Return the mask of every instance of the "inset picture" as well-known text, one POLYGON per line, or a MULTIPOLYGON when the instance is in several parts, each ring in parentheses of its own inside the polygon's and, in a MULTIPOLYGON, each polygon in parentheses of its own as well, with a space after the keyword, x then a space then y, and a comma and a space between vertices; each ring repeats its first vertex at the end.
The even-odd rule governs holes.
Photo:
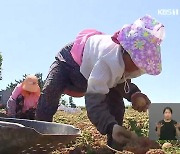
POLYGON ((152 103, 149 109, 149 138, 153 140, 180 140, 180 103, 152 103))

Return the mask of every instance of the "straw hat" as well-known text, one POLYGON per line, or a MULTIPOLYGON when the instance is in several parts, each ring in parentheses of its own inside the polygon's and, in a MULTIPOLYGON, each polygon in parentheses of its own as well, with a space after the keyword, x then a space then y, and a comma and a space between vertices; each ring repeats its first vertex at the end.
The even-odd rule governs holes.
POLYGON ((40 88, 38 84, 38 78, 34 75, 28 75, 25 79, 22 84, 22 89, 30 92, 38 92, 40 88))

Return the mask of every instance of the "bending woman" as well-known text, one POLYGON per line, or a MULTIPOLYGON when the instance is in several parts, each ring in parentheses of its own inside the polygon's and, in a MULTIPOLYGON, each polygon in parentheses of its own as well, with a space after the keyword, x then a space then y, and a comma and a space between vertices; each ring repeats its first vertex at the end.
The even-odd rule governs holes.
POLYGON ((35 115, 35 111, 37 107, 37 105, 40 95, 40 88, 38 84, 38 80, 36 76, 32 75, 28 75, 24 81, 16 86, 9 99, 7 103, 7 113, 8 117, 20 118, 27 119, 34 119, 35 115))

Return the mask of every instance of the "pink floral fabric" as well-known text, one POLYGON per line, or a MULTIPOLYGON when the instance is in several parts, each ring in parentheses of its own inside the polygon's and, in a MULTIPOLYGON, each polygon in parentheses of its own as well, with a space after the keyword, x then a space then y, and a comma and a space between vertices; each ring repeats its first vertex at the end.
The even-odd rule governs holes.
POLYGON ((125 26, 120 30, 118 34, 116 33, 115 32, 116 39, 113 38, 115 37, 112 37, 115 41, 117 39, 124 49, 130 54, 131 58, 136 65, 145 73, 152 75, 159 75, 162 69, 161 62, 161 54, 160 45, 163 39, 164 35, 164 26, 156 20, 149 16, 147 15, 135 21, 133 24, 125 26))

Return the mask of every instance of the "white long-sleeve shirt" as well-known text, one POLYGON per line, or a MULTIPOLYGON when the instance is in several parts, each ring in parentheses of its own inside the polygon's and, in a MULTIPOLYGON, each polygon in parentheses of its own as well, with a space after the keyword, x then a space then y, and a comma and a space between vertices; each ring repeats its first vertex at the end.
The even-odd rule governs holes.
MULTIPOLYGON (((114 87, 118 84, 124 82, 123 76, 125 68, 125 65, 123 59, 121 50, 121 46, 113 42, 111 38, 111 35, 95 35, 90 37, 89 37, 85 45, 83 54, 82 63, 80 67, 80 71, 83 75, 88 81, 88 84, 87 93, 94 93, 107 94, 109 91, 109 89, 114 87)), ((136 77, 141 75, 139 70, 131 74, 125 75, 126 79, 136 77)))

